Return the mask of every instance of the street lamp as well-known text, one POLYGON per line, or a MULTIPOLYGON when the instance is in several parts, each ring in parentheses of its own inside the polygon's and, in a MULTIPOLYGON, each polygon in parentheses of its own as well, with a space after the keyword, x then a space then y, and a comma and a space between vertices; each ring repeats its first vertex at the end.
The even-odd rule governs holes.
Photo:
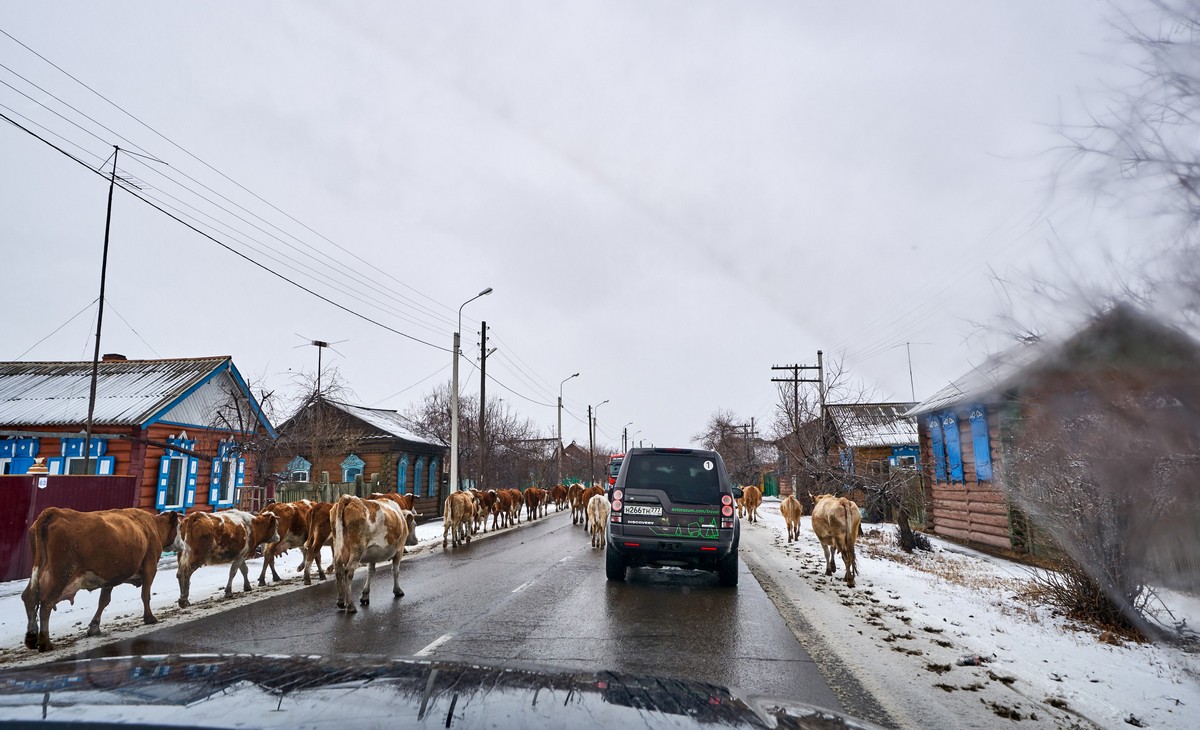
POLYGON ((492 293, 493 289, 489 287, 473 297, 464 302, 458 309, 458 317, 456 329, 453 336, 452 371, 451 448, 451 461, 450 492, 458 491, 458 439, 459 401, 458 370, 458 362, 460 350, 461 313, 466 304, 488 294, 492 293))
POLYGON ((642 430, 638 430, 631 436, 629 440, 629 445, 631 449, 635 442, 636 435, 642 432, 642 430))
POLYGON ((562 420, 561 416, 562 408, 562 394, 563 386, 566 381, 579 376, 579 372, 574 374, 563 379, 560 383, 560 391, 557 403, 557 415, 558 437, 559 444, 558 449, 558 482, 562 483, 563 479, 562 458, 563 447, 562 438, 562 420))
POLYGON ((589 407, 589 479, 590 485, 595 483, 594 449, 596 425, 598 422, 598 408, 610 401, 607 399, 596 405, 589 407))
POLYGON ((622 452, 627 451, 628 447, 628 437, 627 427, 633 424, 632 421, 625 424, 622 428, 622 452))

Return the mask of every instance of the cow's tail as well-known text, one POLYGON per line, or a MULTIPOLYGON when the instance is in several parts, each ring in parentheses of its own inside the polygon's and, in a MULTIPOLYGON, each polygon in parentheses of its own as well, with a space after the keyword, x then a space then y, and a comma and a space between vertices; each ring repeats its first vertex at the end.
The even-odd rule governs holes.
POLYGON ((32 561, 32 567, 30 585, 36 605, 41 603, 41 583, 44 576, 44 563, 46 559, 50 524, 57 515, 57 511, 53 509, 45 509, 39 516, 27 532, 28 546, 32 561))

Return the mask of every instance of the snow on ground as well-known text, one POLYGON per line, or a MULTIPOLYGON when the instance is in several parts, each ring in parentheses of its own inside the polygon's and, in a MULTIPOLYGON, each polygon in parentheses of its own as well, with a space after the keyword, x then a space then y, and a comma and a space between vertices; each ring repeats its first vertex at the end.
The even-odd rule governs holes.
MULTIPOLYGON (((268 570, 267 586, 260 587, 257 581, 264 560, 260 557, 247 562, 252 591, 245 594, 240 573, 233 580, 233 599, 224 599, 224 591, 229 575, 229 565, 212 565, 199 568, 191 577, 189 609, 180 609, 177 604, 179 596, 175 554, 163 554, 152 588, 151 610, 160 623, 149 626, 143 624, 140 588, 124 584, 113 589, 111 601, 101 618, 102 637, 86 637, 85 633, 98 604, 99 591, 79 591, 73 603, 61 602, 51 614, 49 628, 54 650, 42 654, 24 648, 27 620, 21 594, 28 580, 0 582, 0 666, 11 666, 59 659, 94 648, 118 638, 131 638, 162 627, 195 619, 198 615, 215 613, 276 595, 304 588, 302 577, 296 569, 301 562, 300 550, 294 549, 275 559, 276 570, 284 582, 272 583, 268 570)), ((443 525, 439 519, 417 525, 416 532, 419 544, 408 548, 405 559, 418 558, 441 544, 443 525)), ((328 580, 333 580, 328 569, 332 562, 331 547, 322 549, 322 564, 326 567, 328 580)), ((318 582, 315 566, 311 571, 314 584, 318 582)), ((474 539, 485 538, 493 532, 477 534, 474 539)), ((361 569, 355 577, 362 581, 361 569)))
MULTIPOLYGON (((1173 646, 1102 642, 1097 629, 1077 625, 1020 596, 1031 580, 1030 568, 931 537, 935 551, 905 554, 896 546, 893 525, 866 525, 857 549, 858 575, 855 588, 846 588, 842 562, 832 577, 824 576, 824 559, 808 518, 804 516, 800 540, 789 546, 777 499, 760 507, 760 522, 754 526, 743 519, 743 556, 786 617, 797 616, 793 627, 812 653, 832 652, 901 725, 908 727, 996 727, 1003 718, 1022 721, 1022 726, 1194 728, 1200 726, 1200 657, 1173 646), (985 659, 979 666, 960 666, 957 660, 972 655, 985 659)), ((1200 619, 1200 598, 1168 593, 1171 611, 1194 626, 1200 619)))

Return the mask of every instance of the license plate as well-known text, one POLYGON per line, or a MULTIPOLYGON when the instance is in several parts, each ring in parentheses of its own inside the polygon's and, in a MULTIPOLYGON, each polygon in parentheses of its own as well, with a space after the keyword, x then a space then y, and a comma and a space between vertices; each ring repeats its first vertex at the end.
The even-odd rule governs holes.
POLYGON ((661 516, 663 512, 663 508, 659 506, 626 505, 624 509, 624 514, 631 515, 661 516))

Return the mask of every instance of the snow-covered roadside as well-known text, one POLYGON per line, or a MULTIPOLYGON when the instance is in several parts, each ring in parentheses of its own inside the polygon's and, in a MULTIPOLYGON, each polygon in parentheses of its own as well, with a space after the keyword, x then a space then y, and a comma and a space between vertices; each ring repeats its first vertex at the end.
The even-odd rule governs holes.
MULTIPOLYGON (((180 609, 177 604, 179 595, 175 554, 164 554, 152 587, 151 609, 158 621, 155 625, 143 625, 140 588, 129 585, 116 586, 101 621, 102 637, 87 637, 85 633, 98 604, 99 591, 80 591, 73 603, 61 602, 52 613, 49 626, 54 650, 42 654, 23 647, 27 621, 21 594, 27 584, 26 580, 0 582, 0 668, 57 660, 104 645, 115 640, 133 638, 172 624, 178 624, 285 593, 305 588, 302 577, 296 570, 301 561, 299 550, 293 549, 276 559, 276 569, 283 581, 278 583, 272 582, 268 571, 266 587, 261 587, 256 583, 264 560, 258 557, 247 562, 252 591, 243 593, 240 573, 233 580, 233 597, 225 600, 224 591, 229 574, 229 565, 213 565, 200 568, 191 577, 189 609, 180 609)), ((433 520, 416 526, 418 545, 408 548, 404 560, 420 559, 440 549, 443 530, 443 521, 433 520)), ((322 550, 322 565, 326 567, 328 581, 333 579, 328 570, 332 562, 331 547, 322 550)), ((523 521, 518 527, 475 534, 474 541, 528 525, 523 521)), ((321 584, 313 567, 313 585, 321 584)))
MULTIPOLYGON (((819 545, 805 516, 799 542, 789 545, 777 501, 764 503, 757 526, 742 520, 742 555, 813 655, 833 654, 902 727, 995 727, 1003 718, 1022 721, 1022 726, 1130 728, 1132 718, 1148 727, 1193 728, 1200 713, 1200 658, 1169 646, 1101 643, 1096 630, 1071 628, 1067 621, 1015 597, 1029 580, 1027 568, 933 539, 936 552, 905 555, 894 544, 892 526, 867 525, 859 543, 857 588, 846 588, 840 559, 834 576, 826 577, 819 545), (987 660, 979 666, 959 666, 959 658, 977 655, 987 660)), ((1200 621, 1200 602, 1180 598, 1171 608, 1178 616, 1200 621)))

